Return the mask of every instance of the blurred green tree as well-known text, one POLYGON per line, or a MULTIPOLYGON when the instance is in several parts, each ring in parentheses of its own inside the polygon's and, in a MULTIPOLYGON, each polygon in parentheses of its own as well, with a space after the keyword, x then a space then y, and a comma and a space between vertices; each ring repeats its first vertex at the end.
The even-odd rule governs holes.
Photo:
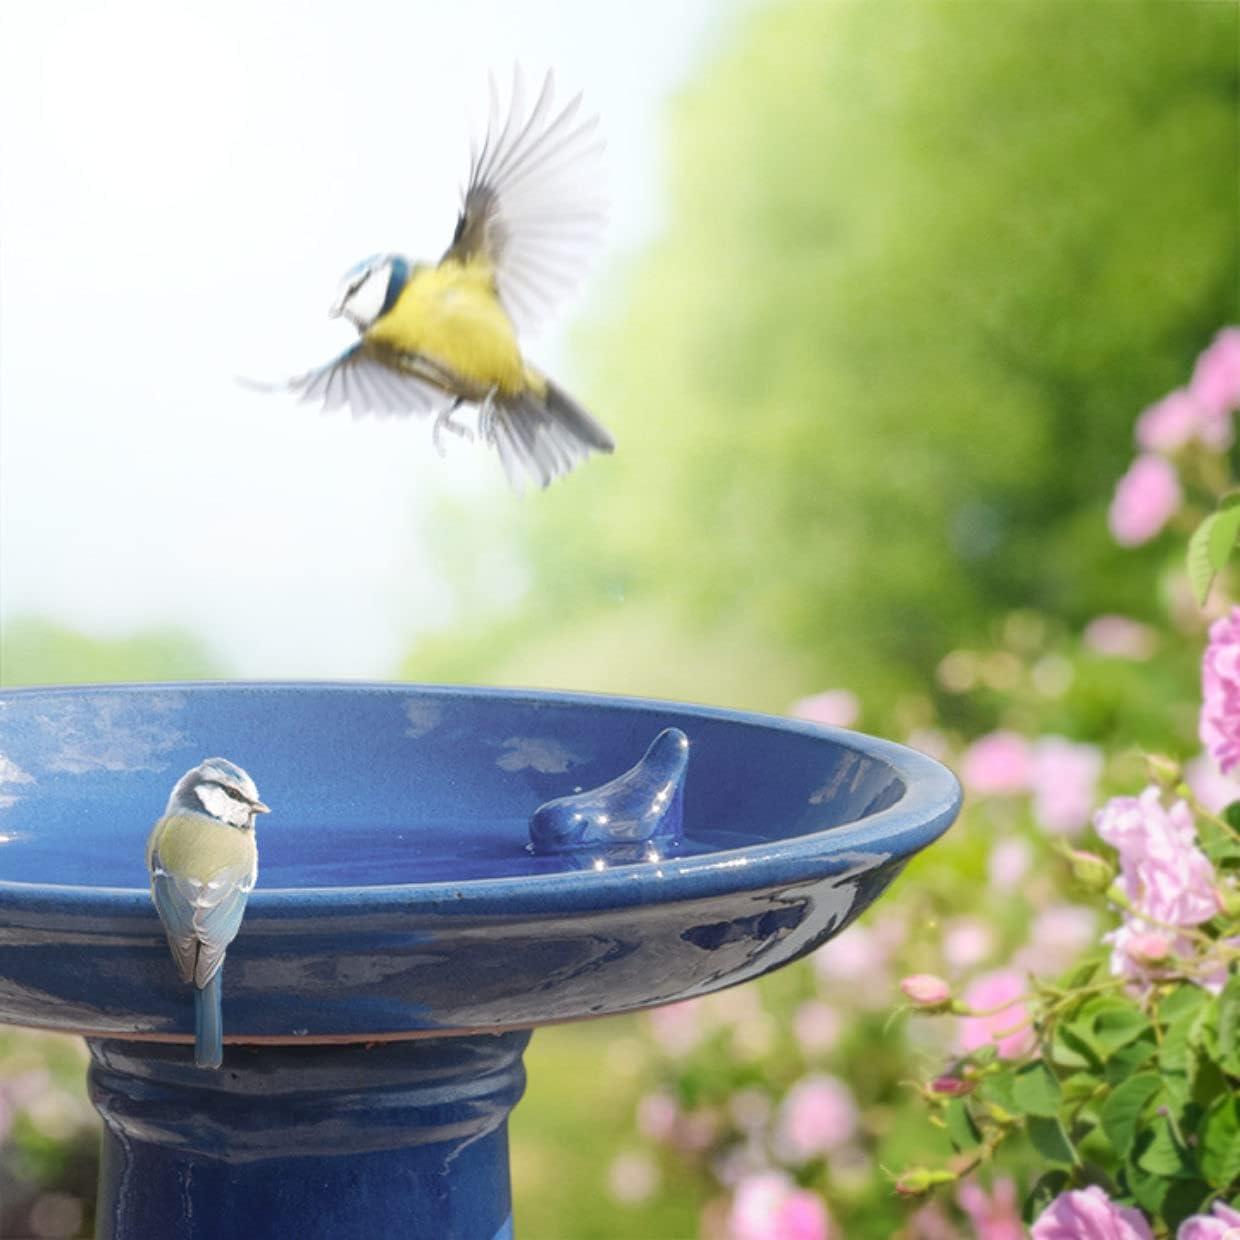
POLYGON ((95 637, 86 635, 40 617, 24 616, 5 621, 0 628, 0 684, 11 686, 39 684, 132 681, 162 681, 218 678, 223 674, 219 665, 198 639, 176 628, 152 628, 117 637, 95 637))
POLYGON ((666 231, 628 273, 613 307, 582 339, 589 378, 579 393, 616 429, 620 450, 511 512, 505 502, 444 513, 435 534, 461 617, 451 631, 420 643, 403 666, 406 675, 655 692, 778 710, 795 695, 836 683, 861 691, 875 720, 910 686, 925 691, 935 662, 956 644, 983 640, 995 616, 1017 606, 1039 609, 1075 626, 1102 609, 1151 613, 1150 572, 1168 552, 1159 543, 1135 556, 1111 545, 1104 507, 1132 452, 1131 426, 1138 410, 1184 380, 1190 360, 1218 326, 1240 314, 1240 230, 1237 225, 1240 8, 1211 2, 1012 0, 1000 5, 933 0, 806 2, 750 12, 675 108, 669 149, 670 201, 666 231), (530 579, 519 601, 496 605, 490 592, 498 561, 512 553, 528 562, 530 579))

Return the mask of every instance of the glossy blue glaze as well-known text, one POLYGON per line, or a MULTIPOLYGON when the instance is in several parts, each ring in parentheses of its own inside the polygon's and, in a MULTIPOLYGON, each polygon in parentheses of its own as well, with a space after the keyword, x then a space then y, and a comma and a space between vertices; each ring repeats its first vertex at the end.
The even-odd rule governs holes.
POLYGON ((105 1123, 96 1229, 99 1240, 372 1240, 378 1237, 423 1237, 498 1240, 513 1233, 506 1141, 507 1116, 524 1089, 522 1053, 530 1035, 519 1032, 372 1046, 229 1048, 219 1072, 196 1071, 180 1048, 115 1041, 91 1041, 90 1093, 105 1123))
POLYGON ((0 1021, 78 1031, 100 1037, 189 1038, 193 1007, 177 978, 147 889, 142 846, 176 776, 207 755, 222 754, 250 770, 273 812, 259 824, 260 875, 239 935, 229 950, 223 1017, 228 1040, 290 1043, 519 1028, 680 1000, 757 976, 815 948, 862 912, 914 853, 947 829, 959 807, 959 786, 939 764, 897 745, 796 721, 635 699, 396 685, 285 684, 17 690, 0 693, 0 1021), (683 731, 693 747, 679 852, 657 861, 578 870, 569 854, 534 854, 527 845, 530 814, 569 787, 605 784, 665 727, 683 731))
POLYGON ((683 795, 690 748, 687 736, 678 728, 665 728, 651 743, 640 762, 608 783, 551 800, 537 809, 530 819, 530 840, 536 853, 572 852, 587 854, 585 860, 598 868, 619 862, 657 861, 680 842, 683 831, 683 795))

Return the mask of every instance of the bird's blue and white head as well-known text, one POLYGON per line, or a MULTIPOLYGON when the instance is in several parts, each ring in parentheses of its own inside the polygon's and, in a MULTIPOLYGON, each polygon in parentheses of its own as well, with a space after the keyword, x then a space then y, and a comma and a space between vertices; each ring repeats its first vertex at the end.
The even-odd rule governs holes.
POLYGON ((348 271, 342 279, 336 298, 329 312, 332 317, 346 316, 362 332, 366 331, 376 320, 392 308, 409 278, 410 266, 408 260, 397 254, 379 254, 364 260, 348 271))
POLYGON ((252 829, 257 814, 269 812, 268 808, 261 800, 254 782, 247 772, 225 759, 217 757, 206 760, 183 775, 174 788, 165 815, 182 812, 204 813, 222 823, 244 829, 252 829))

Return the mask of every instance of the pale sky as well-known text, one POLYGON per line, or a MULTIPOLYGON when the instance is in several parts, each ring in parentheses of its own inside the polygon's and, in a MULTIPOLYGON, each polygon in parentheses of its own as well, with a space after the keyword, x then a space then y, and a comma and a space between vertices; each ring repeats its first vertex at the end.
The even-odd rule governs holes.
POLYGON ((580 88, 603 121, 613 205, 608 247, 577 300, 529 350, 538 363, 571 371, 562 336, 582 307, 603 298, 625 258, 658 232, 662 202, 662 117, 669 99, 706 59, 731 20, 708 0, 602 5, 541 0, 439 3, 73 3, 0 5, 0 618, 36 612, 88 633, 110 634, 152 624, 176 623, 200 635, 234 674, 250 677, 390 675, 414 633, 449 619, 419 541, 419 523, 440 494, 506 487, 497 460, 455 443, 440 461, 425 421, 354 421, 239 388, 234 376, 280 379, 326 361, 354 338, 351 327, 326 315, 341 273, 360 258, 386 249, 435 258, 449 240, 469 155, 469 136, 485 119, 487 72, 521 64, 531 79, 552 66, 564 97, 580 88))

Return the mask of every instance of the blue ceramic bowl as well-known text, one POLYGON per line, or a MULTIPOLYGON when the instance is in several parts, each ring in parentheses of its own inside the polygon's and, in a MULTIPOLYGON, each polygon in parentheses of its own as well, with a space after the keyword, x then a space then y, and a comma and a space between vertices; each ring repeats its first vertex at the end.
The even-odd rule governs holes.
POLYGON ((207 756, 224 756, 248 769, 273 812, 259 821, 260 875, 224 973, 224 1013, 229 1042, 364 1041, 530 1027, 686 999, 758 976, 817 947, 868 907, 912 856, 946 830, 959 810, 960 787, 943 766, 906 748, 850 732, 778 718, 637 699, 487 689, 316 683, 171 685, 14 690, 0 693, 0 1021, 108 1037, 180 1040, 190 1036, 193 1004, 175 973, 147 888, 144 842, 177 777, 207 756), (690 740, 681 844, 658 859, 583 867, 564 856, 535 854, 529 847, 529 816, 546 801, 605 783, 630 767, 662 729, 679 728, 690 740))

